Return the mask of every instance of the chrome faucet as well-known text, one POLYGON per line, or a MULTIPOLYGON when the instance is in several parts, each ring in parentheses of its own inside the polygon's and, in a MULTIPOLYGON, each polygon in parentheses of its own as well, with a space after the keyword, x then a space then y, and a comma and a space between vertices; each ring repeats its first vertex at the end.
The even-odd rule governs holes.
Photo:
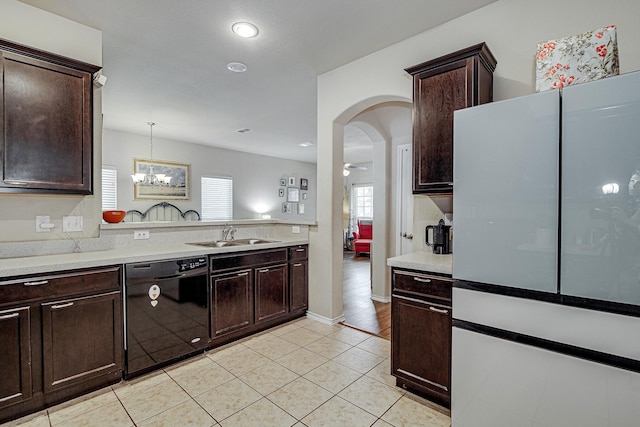
POLYGON ((232 225, 228 225, 227 223, 223 229, 223 240, 227 241, 228 240, 234 240, 236 228, 232 225))

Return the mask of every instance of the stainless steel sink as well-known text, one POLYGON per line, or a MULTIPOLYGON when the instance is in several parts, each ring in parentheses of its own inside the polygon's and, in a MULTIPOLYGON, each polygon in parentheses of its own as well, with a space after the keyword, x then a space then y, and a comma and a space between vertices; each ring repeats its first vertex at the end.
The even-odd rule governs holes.
POLYGON ((250 238, 246 239, 239 239, 231 241, 236 243, 243 244, 247 244, 249 245, 258 244, 270 243, 279 242, 275 240, 271 240, 256 238, 250 238))
POLYGON ((256 238, 247 238, 245 239, 227 240, 223 240, 204 242, 199 242, 187 243, 187 244, 200 246, 217 248, 224 247, 237 246, 252 245, 270 243, 279 242, 276 240, 271 240, 256 238))

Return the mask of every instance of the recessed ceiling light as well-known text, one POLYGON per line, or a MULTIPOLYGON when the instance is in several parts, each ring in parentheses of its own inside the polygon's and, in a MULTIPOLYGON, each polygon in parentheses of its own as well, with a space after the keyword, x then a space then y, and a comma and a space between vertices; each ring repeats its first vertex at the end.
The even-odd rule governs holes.
POLYGON ((239 62, 231 62, 227 64, 227 69, 233 72, 241 73, 246 71, 247 70, 247 66, 243 63, 239 62))
POLYGON ((253 24, 246 22, 238 22, 233 24, 232 29, 233 32, 238 35, 245 38, 251 38, 256 36, 259 32, 258 28, 253 24))
POLYGON ((298 144, 300 145, 298 146, 305 147, 313 146, 315 144, 311 141, 306 141, 298 144))
POLYGON ((244 133, 249 132, 252 130, 248 128, 240 128, 242 129, 237 129, 236 132, 240 133, 244 133))

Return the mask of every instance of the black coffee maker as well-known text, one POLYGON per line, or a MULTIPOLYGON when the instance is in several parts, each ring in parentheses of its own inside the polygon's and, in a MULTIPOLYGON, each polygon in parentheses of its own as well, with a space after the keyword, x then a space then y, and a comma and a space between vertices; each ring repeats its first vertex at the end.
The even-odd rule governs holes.
POLYGON ((451 226, 443 224, 445 220, 441 219, 437 225, 430 225, 426 227, 425 233, 426 245, 433 247, 433 254, 447 254, 451 253, 450 238, 450 232, 451 226), (429 242, 429 232, 430 228, 432 230, 433 238, 433 242, 429 242))

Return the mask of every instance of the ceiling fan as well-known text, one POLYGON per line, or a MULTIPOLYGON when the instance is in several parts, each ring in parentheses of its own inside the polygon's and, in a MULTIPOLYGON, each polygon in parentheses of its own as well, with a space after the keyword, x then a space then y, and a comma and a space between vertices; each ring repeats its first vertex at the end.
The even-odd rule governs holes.
POLYGON ((344 166, 343 170, 343 174, 344 176, 348 176, 350 174, 351 170, 366 170, 369 168, 366 166, 357 165, 349 163, 345 163, 344 166))

